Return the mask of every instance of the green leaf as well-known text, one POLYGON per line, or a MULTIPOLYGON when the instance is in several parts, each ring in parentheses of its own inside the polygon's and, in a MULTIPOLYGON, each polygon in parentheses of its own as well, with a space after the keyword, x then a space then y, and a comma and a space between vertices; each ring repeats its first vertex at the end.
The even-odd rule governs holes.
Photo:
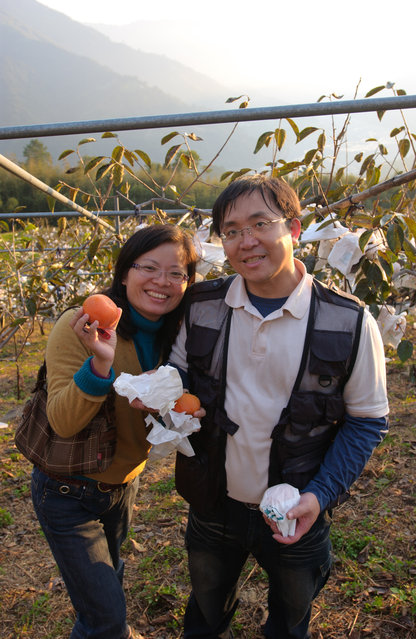
POLYGON ((58 160, 61 160, 73 153, 74 153, 74 150, 68 149, 64 151, 59 155, 58 160))
POLYGON ((117 136, 117 135, 111 132, 104 132, 101 137, 104 139, 105 138, 116 138, 117 136))
POLYGON ((379 167, 371 167, 368 169, 367 176, 367 182, 366 187, 369 188, 372 186, 379 183, 381 172, 379 167))
POLYGON ((318 149, 322 154, 323 152, 325 147, 326 141, 326 137, 325 132, 322 132, 318 137, 317 145, 318 149))
POLYGON ((226 105, 227 103, 231 103, 236 101, 245 96, 243 95, 241 95, 237 97, 230 97, 225 101, 226 105))
POLYGON ((89 143, 97 141, 92 137, 89 138, 85 138, 81 140, 78 144, 78 146, 80 146, 89 143))
POLYGON ((134 161, 136 158, 135 154, 132 152, 126 149, 125 150, 124 157, 129 163, 132 167, 134 165, 134 161))
POLYGON ((380 122, 381 121, 385 113, 385 110, 379 110, 381 111, 377 111, 377 115, 380 122))
POLYGON ((151 162, 150 158, 147 153, 139 149, 136 149, 135 152, 148 167, 151 168, 151 162))
POLYGON ((390 137, 394 137, 401 133, 406 128, 403 126, 399 128, 394 128, 390 133, 390 137))
POLYGON ((411 263, 415 263, 416 261, 416 249, 410 241, 405 237, 403 241, 403 249, 406 255, 406 256, 411 263))
POLYGON ((95 180, 98 181, 104 177, 110 170, 114 165, 113 161, 99 167, 97 171, 95 176, 95 180))
POLYGON ((388 153, 388 151, 384 144, 379 144, 379 149, 381 154, 383 155, 387 155, 388 153))
POLYGON ((165 136, 161 139, 161 145, 163 145, 170 141, 173 138, 178 135, 180 135, 180 133, 176 131, 172 132, 171 132, 165 136))
POLYGON ((387 277, 390 278, 392 277, 394 272, 393 267, 393 265, 386 259, 382 256, 379 255, 378 259, 387 277))
POLYGON ((227 171, 223 173, 220 178, 220 181, 223 181, 233 174, 233 171, 227 171))
POLYGON ((79 170, 80 166, 77 166, 75 167, 70 168, 64 172, 67 174, 72 174, 79 170))
POLYGON ((112 158, 117 162, 121 162, 124 156, 124 147, 120 145, 117 145, 113 150, 112 154, 112 158))
POLYGON ((363 156, 363 152, 359 152, 361 153, 356 154, 354 158, 355 161, 360 162, 361 162, 363 156))
POLYGON ((267 131, 260 135, 260 136, 257 141, 256 146, 254 150, 254 154, 255 154, 264 146, 268 147, 273 136, 273 131, 267 131))
POLYGON ((375 262, 371 262, 368 267, 367 272, 367 277, 375 289, 379 288, 382 284, 383 278, 382 270, 380 268, 375 262))
POLYGON ((91 243, 88 250, 87 255, 89 261, 91 264, 96 254, 100 244, 100 238, 95 238, 91 243))
MULTIPOLYGON (((291 127, 297 139, 298 139, 299 135, 299 129, 295 121, 289 118, 286 118, 287 121, 291 127)), ((318 101, 319 103, 319 100, 318 101)))
POLYGON ((337 182, 341 180, 344 174, 345 167, 340 167, 337 171, 335 177, 335 181, 337 181, 337 182))
POLYGON ((99 165, 104 158, 104 156, 97 156, 89 161, 86 165, 84 169, 84 174, 86 175, 97 166, 99 165))
POLYGON ((404 216, 404 220, 408 227, 410 234, 414 237, 412 238, 416 239, 416 220, 413 218, 408 216, 404 216))
POLYGON ((370 90, 365 96, 365 98, 369 97, 381 91, 381 90, 385 89, 385 85, 381 85, 370 90))
POLYGON ((37 307, 36 302, 31 298, 29 298, 25 300, 27 310, 30 316, 33 317, 36 315, 37 307))
POLYGON ((122 165, 114 165, 114 167, 112 175, 114 182, 114 186, 118 186, 122 183, 124 176, 125 167, 122 165))
POLYGON ((308 136, 314 132, 318 130, 318 128, 316 127, 307 127, 300 131, 297 142, 301 141, 308 136))
POLYGON ((56 202, 55 198, 51 196, 47 196, 47 201, 49 209, 51 213, 54 213, 56 202))
POLYGON ((317 149, 311 149, 305 154, 304 159, 304 163, 306 166, 310 165, 313 161, 318 151, 317 149))
POLYGON ((407 154, 410 148, 410 143, 408 139, 404 138, 399 141, 398 145, 400 154, 404 158, 407 154))
POLYGON ((192 159, 190 154, 182 154, 180 160, 181 158, 181 161, 187 169, 192 169, 193 167, 192 159))
POLYGON ((398 89, 400 90, 397 90, 397 95, 407 95, 406 91, 402 89, 398 89))
POLYGON ((318 103, 322 101, 322 100, 328 96, 325 95, 321 95, 318 99, 317 101, 318 103))
POLYGON ((164 164, 165 168, 169 167, 169 166, 182 146, 182 144, 180 144, 171 147, 166 154, 164 164))
POLYGON ((249 106, 249 102, 247 100, 240 103, 240 104, 238 108, 241 109, 247 108, 249 106))
POLYGON ((184 135, 189 138, 193 140, 194 141, 200 141, 204 140, 202 138, 198 136, 194 133, 189 134, 185 133, 184 135))
POLYGON ((231 179, 231 181, 233 181, 244 175, 252 170, 251 168, 245 168, 241 169, 239 171, 233 172, 231 179))
POLYGON ((397 353, 401 361, 404 362, 411 358, 413 354, 413 343, 408 340, 401 340, 397 348, 397 353))
POLYGON ((364 253, 365 247, 371 237, 373 233, 373 231, 371 230, 367 230, 362 233, 359 238, 359 246, 362 252, 364 253))
POLYGON ((387 242, 389 247, 394 254, 398 256, 398 254, 402 248, 403 241, 404 237, 404 233, 402 227, 397 223, 392 223, 388 228, 386 235, 387 242))
POLYGON ((370 165, 371 164, 374 162, 374 154, 370 154, 372 155, 367 156, 363 162, 360 169, 359 174, 362 175, 366 172, 370 165))
POLYGON ((280 151, 284 144, 286 137, 286 133, 285 129, 279 128, 275 130, 275 138, 278 150, 280 151))

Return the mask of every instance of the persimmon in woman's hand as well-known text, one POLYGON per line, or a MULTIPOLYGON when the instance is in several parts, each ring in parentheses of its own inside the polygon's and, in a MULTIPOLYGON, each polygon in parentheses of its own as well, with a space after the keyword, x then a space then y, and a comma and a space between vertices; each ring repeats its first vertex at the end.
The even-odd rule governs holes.
POLYGON ((83 306, 83 312, 89 316, 89 323, 93 323, 94 321, 98 321, 98 328, 103 329, 114 329, 117 325, 122 311, 117 306, 108 296, 101 294, 94 294, 85 299, 83 306))
POLYGON ((200 400, 194 395, 186 392, 177 400, 173 409, 176 412, 184 413, 189 414, 193 414, 200 409, 201 405, 200 400))

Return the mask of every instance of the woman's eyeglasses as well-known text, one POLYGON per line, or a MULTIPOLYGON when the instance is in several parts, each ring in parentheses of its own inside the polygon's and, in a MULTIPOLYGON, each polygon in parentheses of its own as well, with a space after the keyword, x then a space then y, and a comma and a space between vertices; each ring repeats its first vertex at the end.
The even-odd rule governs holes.
POLYGON ((158 279, 162 273, 166 275, 169 282, 173 284, 181 284, 186 282, 189 280, 189 276, 183 272, 174 270, 170 271, 166 271, 158 267, 152 265, 148 265, 136 263, 132 263, 130 267, 139 271, 141 275, 149 279, 158 279))

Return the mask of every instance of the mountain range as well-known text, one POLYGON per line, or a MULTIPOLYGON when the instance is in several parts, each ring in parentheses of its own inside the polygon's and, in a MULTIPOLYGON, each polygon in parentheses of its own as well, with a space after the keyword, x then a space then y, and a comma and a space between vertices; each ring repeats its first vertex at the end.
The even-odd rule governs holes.
MULTIPOLYGON (((140 116, 223 109, 228 91, 213 79, 163 55, 141 51, 111 40, 105 35, 33 0, 0 0, 0 126, 24 125, 140 116)), ((160 148, 160 139, 167 131, 149 131, 123 132, 122 141, 127 145, 138 145, 145 150, 156 149, 161 159, 166 150, 160 148)), ((209 126, 209 138, 202 153, 198 147, 197 152, 208 159, 222 145, 232 125, 209 126)), ((47 137, 42 139, 53 155, 79 140, 82 136, 47 137)), ((0 140, 1 153, 19 155, 29 140, 0 140)), ((228 162, 237 161, 241 153, 235 149, 224 158, 228 162)), ((193 131, 202 137, 207 134, 207 126, 193 131)), ((239 144, 245 144, 245 135, 242 131, 239 144)), ((249 147, 254 148, 252 140, 249 147)))

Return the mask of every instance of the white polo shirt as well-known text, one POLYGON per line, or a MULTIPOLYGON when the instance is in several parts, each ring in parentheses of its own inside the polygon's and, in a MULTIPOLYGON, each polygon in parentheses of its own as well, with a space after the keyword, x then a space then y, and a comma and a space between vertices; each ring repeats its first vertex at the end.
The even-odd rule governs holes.
MULTIPOLYGON (((311 295, 312 277, 307 274, 303 263, 295 259, 296 268, 302 273, 302 279, 281 308, 265 317, 250 303, 243 278, 237 274, 227 293, 225 301, 233 310, 229 342, 225 407, 228 417, 239 426, 237 432, 227 438, 226 457, 227 491, 229 496, 242 502, 259 503, 267 487, 271 434, 289 400, 299 367, 304 344, 311 295)), ((384 417, 388 412, 383 345, 376 322, 369 312, 365 310, 360 343, 354 370, 343 392, 347 413, 357 417, 384 417)), ((185 347, 186 329, 184 323, 169 359, 183 370, 187 370, 185 347)))

